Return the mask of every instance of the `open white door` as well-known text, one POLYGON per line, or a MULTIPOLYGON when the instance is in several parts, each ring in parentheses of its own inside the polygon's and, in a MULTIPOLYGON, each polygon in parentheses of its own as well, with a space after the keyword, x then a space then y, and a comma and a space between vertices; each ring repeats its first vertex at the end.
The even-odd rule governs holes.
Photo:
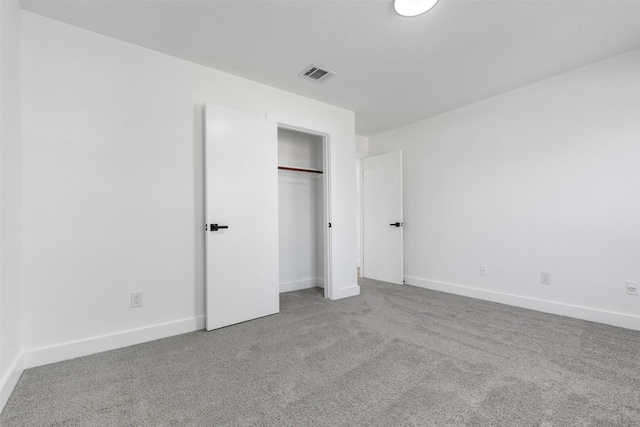
POLYGON ((363 163, 363 267, 364 277, 399 284, 403 284, 403 226, 402 203, 402 151, 388 153, 364 158, 363 163))
POLYGON ((206 104, 206 164, 206 329, 211 330, 273 314, 279 312, 278 208, 277 135, 276 123, 267 119, 214 105, 206 104))

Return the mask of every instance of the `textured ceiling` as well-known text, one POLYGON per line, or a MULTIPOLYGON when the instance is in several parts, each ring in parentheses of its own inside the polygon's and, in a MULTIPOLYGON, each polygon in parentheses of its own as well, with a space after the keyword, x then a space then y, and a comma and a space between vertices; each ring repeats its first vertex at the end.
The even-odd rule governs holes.
POLYGON ((640 1, 596 1, 442 0, 430 13, 414 18, 402 18, 394 14, 391 0, 343 1, 328 0, 248 1, 175 0, 171 1, 21 0, 24 9, 93 31, 357 112, 356 129, 358 134, 371 135, 447 111, 583 65, 640 47, 640 1), (339 73, 321 85, 300 79, 297 74, 313 62, 339 73))

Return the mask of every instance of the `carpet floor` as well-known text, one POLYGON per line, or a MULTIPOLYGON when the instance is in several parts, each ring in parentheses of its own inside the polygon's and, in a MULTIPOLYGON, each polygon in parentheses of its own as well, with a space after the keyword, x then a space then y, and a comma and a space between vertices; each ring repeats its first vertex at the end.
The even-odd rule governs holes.
POLYGON ((408 286, 399 286, 361 279, 361 296, 337 301, 325 300, 317 289, 282 294, 280 314, 210 332, 200 331, 26 370, 19 381, 0 418, 2 427, 26 426, 470 426, 640 426, 640 332, 572 319, 408 286))

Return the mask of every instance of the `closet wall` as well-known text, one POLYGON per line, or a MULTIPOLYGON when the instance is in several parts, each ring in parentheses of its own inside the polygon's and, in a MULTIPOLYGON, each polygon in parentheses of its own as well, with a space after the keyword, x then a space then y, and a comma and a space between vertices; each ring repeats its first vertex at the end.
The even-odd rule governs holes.
MULTIPOLYGON (((324 285, 324 253, 323 184, 323 174, 311 172, 284 170, 279 170, 279 251, 280 293, 324 285)), ((283 166, 323 171, 323 141, 321 137, 279 128, 278 133, 278 165, 283 166)))

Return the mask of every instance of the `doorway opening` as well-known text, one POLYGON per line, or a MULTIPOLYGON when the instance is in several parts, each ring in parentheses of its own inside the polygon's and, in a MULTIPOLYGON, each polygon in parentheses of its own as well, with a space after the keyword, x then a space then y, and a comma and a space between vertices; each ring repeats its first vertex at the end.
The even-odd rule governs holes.
POLYGON ((318 287, 326 298, 331 298, 330 273, 330 234, 331 228, 329 202, 329 135, 282 124, 278 124, 278 197, 279 263, 280 293, 318 287))

